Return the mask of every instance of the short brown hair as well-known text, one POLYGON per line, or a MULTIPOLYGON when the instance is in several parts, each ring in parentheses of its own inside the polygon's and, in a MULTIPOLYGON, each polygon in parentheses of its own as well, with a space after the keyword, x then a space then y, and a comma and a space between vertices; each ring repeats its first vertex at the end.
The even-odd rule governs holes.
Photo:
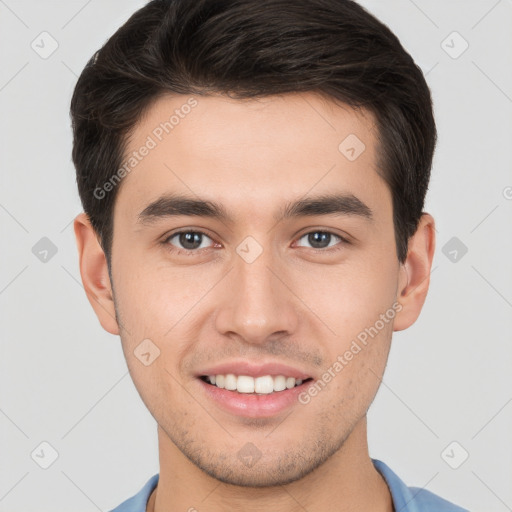
POLYGON ((378 166, 391 191, 397 255, 400 262, 405 261, 409 239, 416 230, 423 209, 437 136, 430 92, 422 72, 389 28, 352 0, 152 0, 130 17, 89 61, 78 79, 71 102, 73 141, 72 157, 76 170, 78 188, 83 207, 100 239, 109 264, 113 237, 113 209, 118 186, 99 199, 95 193, 121 166, 129 134, 146 109, 159 97, 167 93, 204 95, 224 93, 236 98, 249 98, 296 92, 316 92, 355 108, 366 108, 375 115, 378 131, 378 166))

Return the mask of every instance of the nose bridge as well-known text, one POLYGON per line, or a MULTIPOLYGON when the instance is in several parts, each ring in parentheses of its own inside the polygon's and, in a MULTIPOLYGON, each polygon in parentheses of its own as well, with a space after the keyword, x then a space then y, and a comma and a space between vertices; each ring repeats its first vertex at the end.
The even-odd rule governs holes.
POLYGON ((234 261, 234 268, 230 275, 228 287, 217 318, 217 327, 221 333, 235 332, 248 343, 262 343, 272 335, 277 333, 281 334, 290 333, 295 329, 297 321, 292 301, 293 296, 275 274, 279 274, 280 265, 275 251, 270 248, 257 247, 253 240, 246 240, 239 245, 234 261))

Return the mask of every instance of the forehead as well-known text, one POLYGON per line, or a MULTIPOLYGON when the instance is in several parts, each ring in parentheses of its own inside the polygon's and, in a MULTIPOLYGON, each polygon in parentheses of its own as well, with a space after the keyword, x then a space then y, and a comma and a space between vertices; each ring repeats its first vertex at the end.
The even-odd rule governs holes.
POLYGON ((133 220, 151 202, 166 193, 177 193, 220 203, 235 216, 262 217, 266 211, 270 220, 283 203, 312 195, 336 192, 354 195, 377 210, 390 207, 390 194, 376 167, 376 128, 373 116, 367 110, 356 111, 347 106, 340 105, 312 93, 237 100, 219 96, 170 95, 159 98, 146 112, 131 134, 124 161, 127 170, 116 203, 116 216, 119 212, 133 220))

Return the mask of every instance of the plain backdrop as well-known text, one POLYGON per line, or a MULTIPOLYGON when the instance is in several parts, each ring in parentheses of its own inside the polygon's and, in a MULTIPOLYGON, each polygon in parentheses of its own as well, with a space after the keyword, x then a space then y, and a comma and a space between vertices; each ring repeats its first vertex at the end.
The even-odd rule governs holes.
MULTIPOLYGON (((56 1, 0 0, 0 136, 1 152, 0 217, 1 229, 0 274, 0 512, 107 511, 135 493, 158 469, 156 423, 143 404, 127 372, 119 338, 102 331, 81 285, 72 221, 81 210, 71 158, 71 134, 68 110, 74 85, 87 60, 132 13, 145 3, 140 0, 62 0, 56 1)), ((395 335, 384 381, 369 412, 369 443, 371 456, 385 461, 408 485, 423 487, 473 511, 504 512, 512 509, 512 229, 512 2, 508 0, 367 0, 360 2, 395 32, 424 72, 433 94, 439 137, 426 208, 437 220, 437 246, 429 294, 422 315, 413 327, 395 335)))

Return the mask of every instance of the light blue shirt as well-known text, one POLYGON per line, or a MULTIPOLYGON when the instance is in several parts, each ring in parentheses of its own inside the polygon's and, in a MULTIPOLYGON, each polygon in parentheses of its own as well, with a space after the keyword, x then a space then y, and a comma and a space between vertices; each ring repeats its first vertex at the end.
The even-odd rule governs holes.
MULTIPOLYGON (((393 502, 395 512, 470 512, 466 509, 463 509, 427 490, 415 487, 409 487, 384 463, 375 459, 371 459, 375 467, 383 477, 389 487, 393 502)), ((158 482, 159 474, 154 474, 137 494, 122 503, 110 512, 145 512, 148 499, 158 482)))

